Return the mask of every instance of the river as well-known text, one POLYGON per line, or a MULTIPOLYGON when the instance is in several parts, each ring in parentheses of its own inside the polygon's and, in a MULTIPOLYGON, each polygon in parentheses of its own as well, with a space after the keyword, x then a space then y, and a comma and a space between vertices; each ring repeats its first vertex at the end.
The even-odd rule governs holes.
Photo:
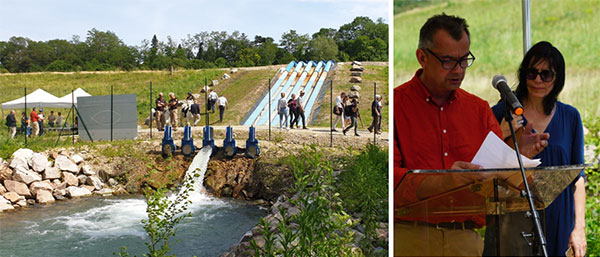
MULTIPOLYGON (((93 197, 60 201, 52 205, 37 205, 17 212, 0 214, 0 256, 111 256, 119 251, 122 246, 126 246, 130 256, 140 256, 148 251, 144 243, 148 241, 141 220, 146 218, 146 205, 143 196, 93 197)), ((179 226, 176 238, 170 241, 171 253, 180 256, 218 256, 237 243, 243 234, 257 224, 259 217, 266 215, 266 211, 245 202, 229 199, 219 199, 207 195, 197 189, 189 198, 193 200, 190 209, 192 216, 183 220, 179 226)), ((193 161, 190 170, 197 165, 201 170, 201 175, 197 180, 202 182, 210 151, 200 151, 193 161)), ((195 187, 201 189, 201 184, 195 187)))

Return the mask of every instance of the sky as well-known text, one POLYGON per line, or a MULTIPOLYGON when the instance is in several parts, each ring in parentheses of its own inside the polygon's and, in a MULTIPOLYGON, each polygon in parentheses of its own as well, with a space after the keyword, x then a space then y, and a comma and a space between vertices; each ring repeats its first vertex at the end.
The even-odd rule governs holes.
POLYGON ((160 41, 166 41, 168 35, 176 42, 203 31, 225 31, 229 34, 236 30, 247 35, 251 40, 257 35, 274 38, 278 43, 282 34, 293 29, 298 33, 311 35, 321 28, 331 28, 338 29, 341 25, 349 23, 357 16, 366 16, 375 21, 379 18, 383 18, 384 22, 389 24, 389 0, 383 0, 214 0, 210 1, 202 0, 90 0, 0 0, 0 41, 8 41, 11 36, 21 36, 37 41, 46 41, 54 39, 63 39, 70 40, 77 34, 83 42, 88 31, 94 28, 101 31, 112 31, 126 44, 132 46, 140 46, 143 39, 150 40, 155 33, 160 41))

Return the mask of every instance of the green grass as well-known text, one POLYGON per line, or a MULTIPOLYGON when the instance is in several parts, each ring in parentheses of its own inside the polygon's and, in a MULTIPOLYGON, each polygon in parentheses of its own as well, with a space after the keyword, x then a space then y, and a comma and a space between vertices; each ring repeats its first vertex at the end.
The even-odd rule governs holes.
MULTIPOLYGON (((473 66, 469 68, 462 88, 474 93, 494 105, 500 97, 491 87, 491 78, 497 74, 504 74, 512 84, 515 84, 516 71, 523 56, 522 34, 521 1, 479 1, 441 1, 429 6, 400 13, 394 17, 394 85, 399 85, 411 78, 420 65, 416 60, 415 53, 418 42, 419 29, 431 15, 443 13, 461 16, 467 20, 471 34, 471 50, 477 58, 473 66)), ((559 99, 578 108, 584 119, 600 115, 600 106, 595 102, 600 96, 600 89, 596 86, 600 81, 600 70, 598 66, 600 55, 600 29, 600 1, 594 0, 568 1, 540 1, 532 0, 531 5, 531 15, 532 45, 541 40, 549 41, 561 51, 566 60, 567 74, 565 88, 559 99)))

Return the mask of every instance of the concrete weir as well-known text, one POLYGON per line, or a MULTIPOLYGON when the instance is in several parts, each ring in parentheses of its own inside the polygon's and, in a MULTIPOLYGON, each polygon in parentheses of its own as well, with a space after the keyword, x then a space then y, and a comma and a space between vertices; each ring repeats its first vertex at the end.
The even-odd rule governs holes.
POLYGON ((290 62, 285 70, 280 70, 276 80, 270 90, 270 99, 268 94, 261 98, 256 106, 241 124, 246 126, 255 125, 268 125, 269 121, 273 125, 279 125, 279 117, 277 113, 277 103, 280 98, 280 93, 285 93, 286 99, 290 98, 291 94, 298 96, 300 91, 304 91, 305 95, 302 103, 305 110, 305 116, 310 119, 314 106, 328 74, 335 66, 335 60, 324 61, 290 62), (269 101, 271 105, 269 116, 269 101))

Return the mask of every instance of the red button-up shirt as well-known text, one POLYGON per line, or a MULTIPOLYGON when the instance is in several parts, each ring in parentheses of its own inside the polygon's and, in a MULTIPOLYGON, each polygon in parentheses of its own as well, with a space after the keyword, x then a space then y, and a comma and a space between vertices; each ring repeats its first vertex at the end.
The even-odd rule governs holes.
MULTIPOLYGON (((394 89, 394 170, 395 206, 419 201, 416 191, 424 177, 414 178, 409 181, 403 181, 403 188, 395 188, 409 169, 450 169, 453 163, 457 161, 465 161, 470 162, 490 130, 501 137, 501 130, 487 102, 461 89, 456 90, 448 101, 442 106, 437 105, 419 78, 423 70, 419 69, 411 80, 394 89)), ((485 225, 485 215, 451 215, 443 217, 420 217, 416 218, 396 217, 397 220, 418 220, 432 223, 473 221, 480 226, 485 225)), ((458 199, 452 203, 447 203, 448 206, 460 206, 460 201, 471 201, 479 196, 465 192, 464 194, 458 194, 458 199)))
POLYGON ((39 118, 39 117, 35 111, 32 111, 30 114, 31 123, 32 122, 38 122, 39 118))

